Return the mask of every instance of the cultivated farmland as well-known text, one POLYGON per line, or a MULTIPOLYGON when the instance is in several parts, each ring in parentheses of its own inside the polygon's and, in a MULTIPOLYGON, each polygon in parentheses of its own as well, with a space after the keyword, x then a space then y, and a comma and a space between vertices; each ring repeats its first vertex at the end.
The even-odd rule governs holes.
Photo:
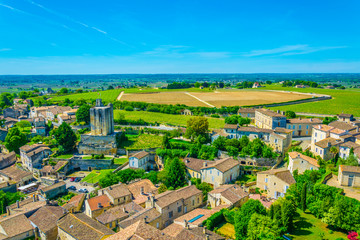
POLYGON ((241 106, 265 104, 294 101, 309 98, 312 96, 303 94, 290 92, 261 91, 235 90, 229 91, 223 90, 224 91, 202 92, 189 92, 189 93, 181 91, 175 92, 166 92, 144 93, 126 93, 122 96, 121 100, 146 102, 164 104, 184 104, 190 106, 195 106, 208 107, 211 105, 216 107, 227 106, 241 106))
POLYGON ((87 100, 100 98, 103 99, 104 102, 110 102, 115 101, 118 96, 122 90, 123 89, 116 89, 112 90, 109 90, 97 92, 92 92, 73 94, 61 96, 57 96, 50 99, 54 102, 59 102, 63 101, 67 98, 72 101, 77 101, 75 100, 82 99, 87 100))
MULTIPOLYGON (((131 120, 135 120, 142 119, 147 122, 153 123, 158 122, 156 123, 169 124, 175 126, 186 126, 187 122, 190 117, 191 116, 177 115, 167 114, 155 112, 137 111, 133 111, 115 110, 114 113, 114 117, 116 120, 119 116, 119 112, 125 115, 125 119, 131 120)), ((220 128, 224 127, 225 121, 224 123, 224 119, 218 118, 213 118, 209 117, 208 119, 209 123, 209 128, 213 129, 216 128, 220 128)))

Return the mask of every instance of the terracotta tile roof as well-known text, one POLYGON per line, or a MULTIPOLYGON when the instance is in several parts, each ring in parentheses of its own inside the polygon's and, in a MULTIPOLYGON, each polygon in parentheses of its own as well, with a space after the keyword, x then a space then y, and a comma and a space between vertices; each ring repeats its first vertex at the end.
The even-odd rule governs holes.
POLYGON ((233 185, 222 185, 219 187, 209 192, 209 194, 214 194, 219 193, 225 198, 233 204, 237 203, 239 201, 245 197, 247 197, 249 194, 246 192, 239 186, 235 184, 231 184, 233 185))
POLYGON ((329 131, 332 133, 337 134, 342 134, 347 133, 345 132, 347 131, 343 130, 337 128, 335 128, 329 131))
POLYGON ((10 208, 12 212, 19 213, 25 213, 36 210, 46 205, 46 201, 38 201, 38 200, 34 202, 32 198, 28 198, 19 202, 19 208, 17 208, 17 203, 12 204, 8 207, 10 208))
POLYGON ((58 220, 57 224, 59 228, 68 234, 72 237, 78 240, 98 240, 103 239, 104 236, 112 235, 116 232, 114 232, 105 226, 82 213, 78 213, 74 214, 70 213, 58 220))
POLYGON ((340 144, 340 147, 348 148, 352 149, 350 148, 357 149, 355 148, 360 148, 360 145, 350 141, 340 144))
POLYGON ((238 125, 236 124, 225 124, 224 129, 235 129, 235 131, 238 127, 238 125))
POLYGON ((70 210, 70 209, 79 207, 80 204, 83 204, 83 202, 85 198, 85 194, 83 193, 80 194, 75 196, 70 199, 67 203, 62 206, 64 208, 68 210, 70 210))
POLYGON ((271 129, 260 128, 248 126, 247 127, 241 126, 243 127, 239 127, 237 131, 240 132, 249 132, 264 133, 264 132, 267 133, 271 133, 275 131, 271 129))
POLYGON ((1 170, 0 169, 0 173, 10 178, 10 180, 12 180, 16 182, 19 182, 26 178, 26 179, 31 178, 32 174, 31 172, 28 172, 20 169, 15 166, 17 165, 12 165, 12 166, 5 168, 1 170))
POLYGON ((140 204, 145 203, 147 199, 149 194, 153 194, 153 195, 157 194, 158 190, 157 189, 152 182, 148 179, 144 179, 133 183, 128 184, 127 186, 133 197, 135 203, 140 204))
POLYGON ((107 192, 112 198, 116 199, 130 195, 131 195, 130 191, 128 189, 126 184, 119 183, 121 184, 115 184, 117 185, 110 186, 104 189, 104 192, 107 192))
POLYGON ((173 223, 171 224, 162 230, 162 232, 170 236, 175 238, 184 228, 182 225, 175 223, 173 223))
POLYGON ((63 181, 61 181, 57 183, 49 186, 44 187, 43 186, 40 190, 45 193, 54 189, 62 187, 67 184, 63 181))
POLYGON ((57 222, 65 213, 66 215, 66 210, 63 208, 59 206, 44 206, 37 210, 34 214, 30 216, 29 220, 37 226, 41 231, 45 233, 55 228, 57 228, 57 222))
POLYGON ((327 132, 333 129, 334 127, 322 124, 318 125, 312 127, 314 128, 325 132, 327 132))
POLYGON ((238 165, 240 165, 240 162, 231 158, 225 158, 227 159, 218 160, 210 162, 211 163, 207 164, 208 165, 203 167, 200 169, 215 168, 224 173, 225 172, 230 170, 238 165))
POLYGON ((274 133, 271 133, 271 137, 272 136, 275 138, 280 139, 284 139, 282 140, 286 139, 286 137, 282 135, 274 133))
POLYGON ((324 149, 325 148, 338 145, 339 144, 343 141, 339 140, 341 139, 337 139, 329 137, 327 138, 326 138, 322 140, 315 143, 315 145, 319 147, 324 149))
POLYGON ((129 202, 131 203, 116 206, 107 210, 96 218, 99 222, 103 224, 107 224, 117 220, 117 221, 121 221, 134 214, 144 209, 139 205, 133 202, 129 202))
POLYGON ((145 151, 142 151, 138 152, 130 156, 131 157, 138 158, 136 159, 141 159, 149 155, 149 153, 145 151))
POLYGON ((201 168, 203 167, 205 162, 209 164, 211 163, 211 161, 205 160, 194 158, 186 158, 182 161, 184 161, 186 167, 192 170, 196 171, 200 173, 201 168))
POLYGON ((13 151, 7 154, 1 153, 0 154, 0 166, 1 168, 8 167, 10 165, 14 164, 16 161, 16 153, 13 151))
POLYGON ((288 129, 284 128, 276 127, 274 131, 277 133, 284 133, 289 134, 293 132, 293 130, 288 129))
POLYGON ((0 220, 0 225, 3 231, 1 233, 0 239, 10 239, 16 236, 29 231, 33 230, 33 227, 30 222, 23 213, 15 216, 9 216, 5 218, 0 220))
POLYGON ((283 169, 273 169, 265 171, 264 171, 257 173, 259 174, 263 174, 274 175, 281 180, 290 185, 296 183, 295 179, 294 178, 290 172, 289 170, 283 169))
POLYGON ((346 118, 350 118, 354 116, 351 114, 345 114, 344 113, 336 115, 339 117, 346 118))
POLYGON ((122 228, 126 228, 135 223, 139 221, 144 221, 145 217, 147 222, 151 222, 156 219, 160 217, 161 217, 161 213, 159 212, 154 208, 146 208, 148 209, 144 209, 138 212, 126 219, 120 222, 119 225, 122 228))
POLYGON ((105 195, 100 195, 86 200, 88 203, 91 210, 91 211, 95 211, 100 209, 102 208, 106 208, 111 206, 111 204, 110 200, 108 196, 104 194, 105 195))
POLYGON ((255 110, 257 109, 254 108, 239 108, 238 113, 238 114, 241 113, 250 113, 255 114, 255 110))
POLYGON ((354 124, 347 123, 340 121, 336 121, 329 123, 329 126, 333 127, 343 130, 351 131, 350 130, 356 129, 356 126, 352 125, 354 124))
POLYGON ((174 223, 173 223, 161 231, 165 233, 166 234, 171 236, 178 240, 204 240, 208 235, 208 239, 213 240, 225 240, 226 238, 219 235, 207 229, 205 229, 205 234, 204 232, 204 228, 202 227, 190 227, 186 228, 181 225, 174 223))
POLYGON ((344 165, 340 165, 339 168, 340 171, 343 172, 359 173, 360 173, 360 166, 352 166, 344 165))
POLYGON ((196 217, 200 215, 204 215, 203 216, 196 220, 192 222, 191 221, 191 225, 195 225, 198 226, 202 225, 203 221, 209 218, 212 214, 216 212, 215 210, 211 210, 207 209, 197 208, 179 217, 174 220, 175 223, 183 224, 185 220, 188 222, 196 217))
POLYGON ((321 124, 323 121, 317 118, 295 118, 293 119, 287 119, 287 123, 294 124, 321 124))
POLYGON ((142 220, 140 220, 122 230, 114 235, 106 239, 109 240, 130 240, 128 239, 135 240, 171 240, 175 238, 165 234, 159 230, 147 224, 142 220))
POLYGON ((306 161, 314 166, 319 167, 320 167, 316 159, 313 158, 305 155, 298 152, 292 152, 288 153, 289 155, 292 159, 299 158, 300 158, 306 161))
POLYGON ((40 171, 44 173, 46 172, 47 173, 54 173, 56 172, 61 168, 67 164, 68 164, 68 161, 58 161, 56 165, 55 166, 47 165, 43 167, 40 171))
POLYGON ((170 190, 155 196, 155 202, 159 207, 163 208, 170 205, 171 204, 182 199, 188 199, 188 198, 202 193, 201 191, 196 188, 196 186, 192 185, 191 186, 187 186, 183 188, 173 191, 170 190))
POLYGON ((41 144, 35 144, 33 145, 27 145, 20 147, 20 151, 25 152, 25 156, 26 154, 29 158, 30 157, 34 156, 44 151, 51 151, 49 147, 45 145, 41 144))
POLYGON ((267 116, 272 117, 284 117, 285 119, 285 116, 279 113, 272 111, 268 109, 256 109, 256 112, 258 112, 267 116))

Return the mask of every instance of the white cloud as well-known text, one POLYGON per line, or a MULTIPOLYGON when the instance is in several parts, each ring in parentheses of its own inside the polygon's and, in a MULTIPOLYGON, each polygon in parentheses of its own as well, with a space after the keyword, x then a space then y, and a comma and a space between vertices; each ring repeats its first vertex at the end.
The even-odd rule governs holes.
POLYGON ((11 51, 13 49, 9 48, 2 48, 1 50, 0 48, 0 52, 11 51))
POLYGON ((346 48, 346 46, 332 46, 316 47, 312 47, 307 44, 300 44, 296 45, 291 45, 283 46, 278 48, 261 50, 255 50, 248 52, 250 53, 243 54, 243 56, 248 57, 260 56, 267 55, 280 55, 284 56, 295 55, 306 54, 320 51, 329 50, 333 49, 346 48))

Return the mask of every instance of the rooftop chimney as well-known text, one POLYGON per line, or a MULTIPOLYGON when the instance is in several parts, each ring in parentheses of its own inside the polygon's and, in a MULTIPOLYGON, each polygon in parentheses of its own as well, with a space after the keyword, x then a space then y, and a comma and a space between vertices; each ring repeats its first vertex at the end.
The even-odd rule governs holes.
POLYGON ((16 201, 17 208, 20 208, 19 200, 16 201))
POLYGON ((277 113, 280 114, 280 110, 277 110, 277 113))
POLYGON ((210 239, 208 233, 206 236, 206 240, 209 240, 210 239))
POLYGON ((203 229, 203 234, 206 234, 206 226, 204 226, 203 229))
POLYGON ((203 167, 207 167, 207 162, 204 162, 203 165, 203 167))
POLYGON ((144 188, 143 185, 140 189, 141 194, 144 194, 144 188))
POLYGON ((36 197, 34 193, 33 196, 33 202, 36 202, 36 197))
POLYGON ((102 208, 102 204, 100 203, 98 203, 98 208, 102 208))
POLYGON ((312 122, 312 118, 310 118, 310 122, 312 122))
POLYGON ((7 206, 6 209, 7 214, 9 217, 11 213, 10 212, 10 206, 7 206))

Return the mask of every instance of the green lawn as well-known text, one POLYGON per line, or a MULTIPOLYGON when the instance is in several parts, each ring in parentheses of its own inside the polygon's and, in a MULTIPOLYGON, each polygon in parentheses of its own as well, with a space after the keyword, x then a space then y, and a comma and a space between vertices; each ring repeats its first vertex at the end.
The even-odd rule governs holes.
POLYGON ((127 162, 128 162, 128 158, 115 158, 114 160, 114 164, 121 165, 127 162))
POLYGON ((243 175, 236 181, 239 181, 245 183, 252 182, 256 181, 257 178, 256 175, 243 175))
MULTIPOLYGON (((153 123, 158 122, 156 123, 168 124, 176 126, 186 126, 188 119, 192 117, 191 116, 179 115, 175 115, 155 112, 139 111, 131 111, 119 110, 115 110, 114 116, 116 120, 118 118, 118 114, 121 113, 125 115, 125 119, 131 120, 135 120, 142 119, 147 122, 153 123)), ((209 128, 213 129, 216 128, 220 128, 224 127, 225 121, 224 123, 224 119, 218 118, 213 118, 209 117, 208 119, 209 123, 209 128)))
POLYGON ((128 141, 124 142, 121 143, 121 147, 129 149, 141 149, 154 148, 161 147, 163 137, 158 135, 143 134, 141 135, 125 135, 128 137, 128 141))
POLYGON ((234 225, 233 225, 229 223, 224 223, 221 225, 220 226, 216 232, 221 235, 232 239, 235 239, 235 230, 234 225))
POLYGON ((65 155, 60 155, 54 158, 59 159, 68 159, 74 156, 72 155, 74 154, 63 154, 65 155))
POLYGON ((335 240, 340 238, 347 239, 347 235, 344 233, 335 231, 334 230, 332 234, 330 234, 330 230, 325 223, 322 222, 321 219, 318 219, 311 214, 309 213, 304 213, 300 210, 298 208, 299 217, 296 217, 295 222, 294 220, 295 229, 292 233, 291 231, 290 237, 295 240, 320 239, 321 239, 320 235, 321 233, 325 234, 323 239, 331 240, 335 240))
POLYGON ((285 111, 290 110, 297 112, 303 112, 325 114, 338 114, 342 112, 346 113, 350 113, 356 116, 360 116, 360 110, 359 106, 360 98, 360 89, 344 89, 346 90, 335 89, 306 88, 281 87, 281 85, 276 85, 268 85, 260 90, 276 90, 291 91, 307 93, 314 93, 330 95, 332 96, 332 100, 327 100, 316 102, 307 103, 299 104, 277 107, 272 107, 273 110, 277 110, 277 109, 285 111))
POLYGON ((93 184, 98 182, 101 178, 105 177, 106 174, 113 171, 115 169, 108 169, 104 170, 94 170, 84 178, 80 181, 82 182, 86 182, 91 183, 93 184))
MULTIPOLYGON (((82 159, 87 160, 96 159, 91 157, 93 156, 85 156, 83 157, 82 158, 82 159)), ((108 157, 106 156, 100 159, 97 160, 109 160, 113 158, 114 157, 108 157)))

